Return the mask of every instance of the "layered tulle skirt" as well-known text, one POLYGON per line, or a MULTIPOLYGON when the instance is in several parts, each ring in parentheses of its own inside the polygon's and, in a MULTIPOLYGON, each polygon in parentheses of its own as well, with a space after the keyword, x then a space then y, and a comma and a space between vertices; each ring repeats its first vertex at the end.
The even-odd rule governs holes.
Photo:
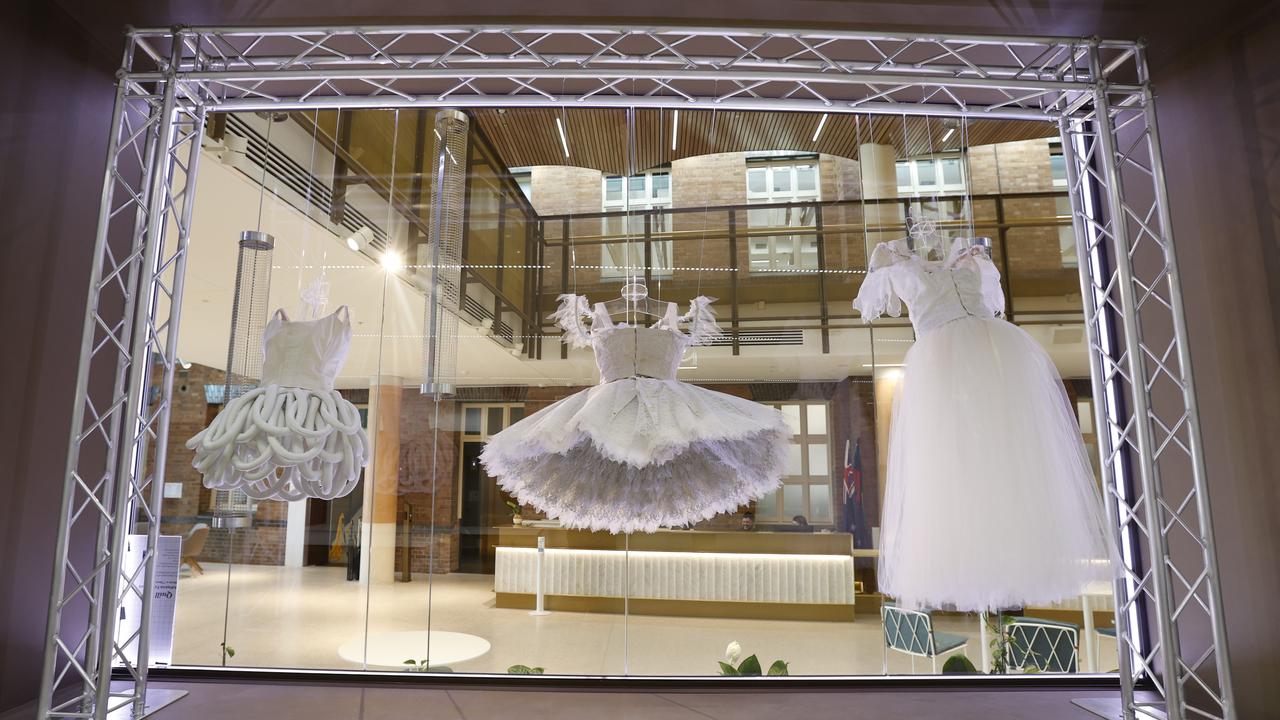
POLYGON ((195 451, 193 466, 203 474, 205 487, 218 490, 240 490, 253 499, 297 500, 307 497, 330 499, 344 496, 354 489, 369 458, 369 443, 357 409, 336 390, 323 392, 269 385, 252 390, 230 401, 209 426, 186 442, 187 447, 195 451))
POLYGON ((879 584, 882 592, 906 606, 983 610, 1046 604, 1079 594, 1090 581, 1110 578, 1111 547, 1098 486, 1083 444, 1078 423, 1054 364, 1038 343, 1023 330, 1000 319, 966 318, 946 324, 920 337, 907 354, 902 382, 893 412, 882 526, 879 584))
POLYGON ((537 508, 567 527, 614 532, 650 532, 663 527, 682 527, 736 509, 778 488, 792 435, 779 411, 754 402, 677 381, 642 378, 623 379, 598 385, 561 400, 516 423, 490 439, 480 457, 489 474, 521 504, 537 508))

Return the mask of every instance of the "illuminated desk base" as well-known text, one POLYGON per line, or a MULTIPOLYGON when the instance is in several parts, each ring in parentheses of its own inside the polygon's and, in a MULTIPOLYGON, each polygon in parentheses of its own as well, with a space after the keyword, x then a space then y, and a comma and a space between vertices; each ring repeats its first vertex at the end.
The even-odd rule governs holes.
MULTIPOLYGON (((544 553, 543 584, 548 610, 620 613, 624 609, 637 614, 685 616, 850 621, 854 616, 854 563, 850 555, 830 555, 632 550, 629 554, 616 550, 551 548, 544 553)), ((534 607, 537 549, 522 547, 498 547, 496 556, 495 587, 497 607, 528 609, 534 607)))

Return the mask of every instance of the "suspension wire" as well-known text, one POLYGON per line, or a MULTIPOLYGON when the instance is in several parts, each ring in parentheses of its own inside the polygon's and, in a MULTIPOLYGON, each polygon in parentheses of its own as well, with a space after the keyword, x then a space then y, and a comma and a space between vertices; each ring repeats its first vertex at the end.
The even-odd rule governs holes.
MULTIPOLYGON (((932 197, 934 220, 934 226, 937 230, 942 219, 942 204, 940 191, 943 179, 939 173, 939 164, 935 155, 935 149, 933 141, 932 116, 926 115, 923 118, 925 126, 925 135, 927 140, 929 159, 934 168, 934 183, 932 197)), ((936 232, 936 237, 942 242, 939 251, 941 259, 945 262, 948 258, 947 240, 939 228, 936 232)))
MULTIPOLYGON (((709 211, 711 195, 710 184, 704 185, 703 205, 704 204, 702 233, 699 242, 698 269, 696 277, 696 284, 695 297, 701 296, 702 290, 703 267, 705 267, 705 245, 706 237, 709 227, 709 211)), ((713 151, 718 150, 718 108, 713 105, 711 112, 709 149, 713 151)), ((714 82, 713 91, 713 96, 718 97, 718 79, 714 82)), ((733 266, 737 258, 733 258, 729 266, 733 266)), ((696 309, 695 314, 691 321, 697 322, 696 309)))
MULTIPOLYGON (((236 528, 231 528, 228 533, 228 557, 226 577, 226 591, 224 595, 224 617, 222 631, 221 654, 221 664, 225 668, 229 656, 227 648, 230 600, 232 583, 232 569, 235 563, 235 550, 236 528)), ((262 159, 262 170, 259 181, 259 193, 255 231, 261 232, 268 171, 272 129, 274 124, 274 113, 268 112, 262 159)), ((225 491, 228 501, 232 501, 232 491, 225 491)), ((230 387, 230 373, 228 368, 228 395, 230 387)))
POLYGON ((260 232, 262 227, 262 221, 264 200, 269 163, 268 156, 271 145, 271 134, 274 123, 273 114, 269 112, 267 119, 267 127, 265 135, 265 142, 263 155, 262 170, 259 183, 260 187, 257 212, 256 230, 260 232))
MULTIPOLYGON (((920 253, 920 248, 916 247, 919 243, 913 230, 915 225, 921 220, 920 214, 913 199, 909 199, 907 208, 904 213, 904 227, 911 247, 916 253, 920 253)), ((909 133, 905 111, 900 116, 902 132, 901 136, 902 154, 907 155, 909 133)), ((928 260, 927 248, 923 258, 928 260)))
MULTIPOLYGON (((400 110, 395 108, 393 116, 391 156, 388 183, 388 199, 385 231, 387 240, 387 247, 384 253, 396 252, 394 248, 394 240, 391 223, 395 185, 395 174, 400 110)), ((370 553, 372 546, 373 519, 370 515, 374 508, 362 508, 361 536, 363 540, 365 525, 369 528, 370 547, 361 547, 361 566, 365 565, 367 559, 370 576, 372 572, 372 558, 370 553)), ((365 607, 365 631, 363 641, 363 668, 368 670, 368 642, 371 599, 373 585, 371 578, 366 578, 365 607)), ((392 279, 390 269, 384 266, 379 328, 385 332, 387 288, 392 279)), ((377 375, 371 396, 382 387, 383 354, 385 343, 380 341, 378 345, 377 368, 377 375)), ((428 589, 428 627, 426 657, 429 663, 430 651, 430 583, 428 589)), ((380 411, 373 414, 374 432, 376 440, 380 411)), ((374 482, 366 470, 364 482, 374 482)), ((380 470, 375 459, 373 467, 374 472, 380 470)))
MULTIPOLYGON (((871 271, 870 262, 873 253, 868 230, 865 174, 864 170, 865 164, 862 154, 862 141, 861 114, 855 114, 855 137, 858 150, 859 169, 858 176, 864 251, 864 262, 866 266, 863 282, 867 280, 871 271)), ((876 326, 872 323, 867 325, 872 375, 873 391, 872 396, 873 404, 875 403, 874 382, 874 375, 877 365, 875 336, 876 326)))
MULTIPOLYGON (((300 270, 297 276, 297 292, 304 306, 303 318, 316 320, 327 304, 326 264, 328 243, 321 243, 319 273, 305 290, 302 281, 304 271, 300 270)), ((308 168, 307 187, 304 206, 309 220, 312 206, 312 192, 316 181, 314 176, 318 129, 319 110, 318 107, 312 120, 312 135, 308 168)), ((314 237, 310 222, 304 222, 303 226, 300 258, 302 267, 307 268, 306 260, 309 246, 313 245, 314 237)))
POLYGON ((969 131, 969 119, 967 115, 961 118, 961 128, 960 135, 961 151, 960 155, 962 164, 964 191, 964 214, 967 221, 968 236, 972 237, 975 233, 975 222, 972 198, 972 188, 969 162, 971 149, 969 131))

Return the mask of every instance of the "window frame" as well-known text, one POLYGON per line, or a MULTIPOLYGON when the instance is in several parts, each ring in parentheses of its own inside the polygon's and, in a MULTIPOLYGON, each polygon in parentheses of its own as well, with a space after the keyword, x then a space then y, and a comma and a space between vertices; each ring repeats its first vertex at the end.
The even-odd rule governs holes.
MULTIPOLYGON (((672 205, 674 183, 670 166, 662 166, 628 176, 601 174, 601 201, 602 213, 636 213, 625 218, 625 234, 630 236, 636 235, 632 227, 633 218, 642 218, 645 211, 670 209, 672 205), (644 200, 634 200, 630 198, 632 181, 642 178, 644 183, 644 200), (611 180, 622 180, 621 197, 617 200, 609 200, 609 184, 611 180), (666 190, 664 196, 654 196, 654 178, 662 176, 667 178, 666 190)), ((614 257, 613 246, 618 245, 623 251, 630 245, 630 251, 644 257, 644 240, 634 240, 629 242, 601 244, 600 277, 607 280, 621 279, 629 276, 625 263, 614 257)), ((652 240, 652 265, 648 274, 653 277, 670 278, 673 274, 673 240, 652 240)), ((601 218, 601 236, 610 237, 609 218, 601 218)), ((653 213, 653 218, 667 218, 663 213, 653 213)))
MULTIPOLYGON (((744 177, 747 205, 783 204, 799 206, 800 223, 793 226, 799 228, 813 228, 812 234, 778 235, 750 238, 747 243, 747 267, 749 273, 787 274, 788 270, 799 273, 818 269, 816 224, 804 222, 804 206, 822 201, 822 184, 820 154, 777 156, 748 156, 744 177), (799 168, 812 166, 814 180, 812 190, 800 190, 799 168), (789 190, 775 190, 775 176, 781 171, 786 171, 789 181, 789 190), (764 172, 764 191, 754 191, 751 186, 753 172, 764 172), (785 242, 791 243, 789 249, 779 247, 785 242), (763 248, 757 248, 758 243, 764 243, 763 248)), ((751 226, 751 212, 748 208, 747 226, 751 226)), ((794 224, 788 219, 787 228, 794 224)))
POLYGON ((783 474, 782 485, 774 492, 775 514, 767 516, 762 515, 760 501, 756 501, 756 520, 759 525, 790 525, 795 514, 803 514, 812 526, 818 528, 835 528, 837 495, 835 490, 832 448, 832 420, 831 403, 826 400, 787 400, 762 403, 781 412, 784 406, 795 406, 799 408, 800 428, 791 437, 791 444, 800 446, 801 474, 795 475, 783 474), (820 518, 813 515, 813 504, 810 492, 812 485, 825 484, 828 489, 829 514, 820 518), (827 473, 815 476, 810 470, 810 447, 820 444, 826 445, 827 473), (787 486, 800 486, 803 512, 787 514, 785 506, 784 495, 787 486), (825 433, 809 432, 809 407, 822 406, 825 417, 825 433))
POLYGON ((934 154, 907 157, 898 159, 895 163, 895 182, 897 183, 896 175, 905 163, 911 180, 909 185, 896 184, 899 196, 914 197, 943 195, 961 193, 966 191, 968 180, 962 155, 958 153, 938 153, 934 154), (944 183, 944 162, 955 159, 959 173, 959 183, 944 183), (919 167, 923 163, 932 165, 937 183, 925 186, 920 184, 919 167))

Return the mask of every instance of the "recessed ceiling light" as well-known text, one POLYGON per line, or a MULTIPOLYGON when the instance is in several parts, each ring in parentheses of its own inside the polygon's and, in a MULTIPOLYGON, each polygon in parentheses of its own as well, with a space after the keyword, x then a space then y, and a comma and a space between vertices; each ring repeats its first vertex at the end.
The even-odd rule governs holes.
POLYGON ((811 142, 816 142, 822 131, 828 118, 828 114, 824 113, 821 117, 818 125, 812 137, 811 142))
POLYGON ((673 110, 673 123, 672 127, 671 150, 675 151, 677 146, 679 115, 679 110, 673 110))
POLYGON ((556 121, 556 125, 565 158, 568 159, 570 156, 569 150, 565 133, 561 119, 557 116, 556 121))

